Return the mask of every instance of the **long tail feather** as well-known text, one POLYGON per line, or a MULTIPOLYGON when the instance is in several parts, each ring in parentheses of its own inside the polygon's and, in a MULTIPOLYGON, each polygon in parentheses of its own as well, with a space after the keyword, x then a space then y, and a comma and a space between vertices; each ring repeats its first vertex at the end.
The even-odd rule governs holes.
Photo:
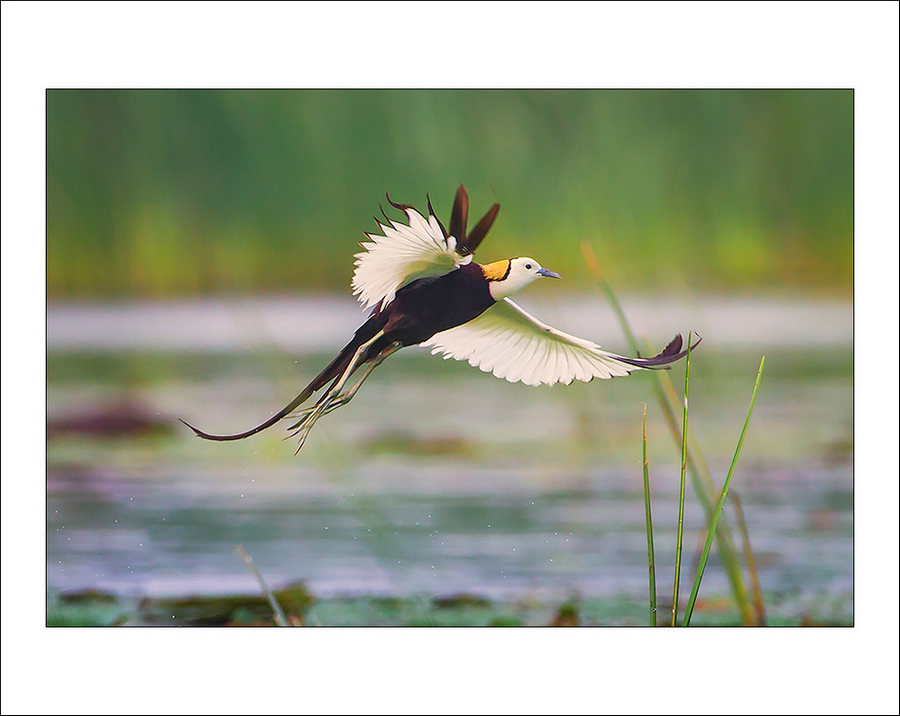
POLYGON ((228 435, 219 435, 207 433, 196 428, 180 418, 178 419, 188 427, 199 437, 207 440, 220 441, 228 441, 244 439, 262 431, 270 427, 278 422, 289 414, 296 408, 308 399, 315 392, 311 385, 306 388, 292 401, 281 410, 263 423, 247 431, 241 433, 228 435))
POLYGON ((352 341, 308 384, 304 390, 287 405, 269 419, 257 426, 247 431, 235 434, 219 435, 205 432, 197 428, 180 418, 178 419, 192 430, 199 437, 207 440, 222 441, 230 441, 243 439, 256 434, 274 425, 287 416, 316 392, 329 382, 342 374, 360 343, 360 335, 363 329, 359 330, 352 341))

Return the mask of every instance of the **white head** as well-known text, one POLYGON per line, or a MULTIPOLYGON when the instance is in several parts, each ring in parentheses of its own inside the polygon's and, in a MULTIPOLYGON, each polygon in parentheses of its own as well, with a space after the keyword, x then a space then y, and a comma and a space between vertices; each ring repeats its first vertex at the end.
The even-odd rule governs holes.
POLYGON ((489 282, 489 289, 493 298, 498 301, 505 297, 517 292, 537 279, 542 277, 561 278, 558 274, 543 268, 533 259, 529 257, 518 257, 512 259, 491 263, 482 267, 485 276, 489 282))

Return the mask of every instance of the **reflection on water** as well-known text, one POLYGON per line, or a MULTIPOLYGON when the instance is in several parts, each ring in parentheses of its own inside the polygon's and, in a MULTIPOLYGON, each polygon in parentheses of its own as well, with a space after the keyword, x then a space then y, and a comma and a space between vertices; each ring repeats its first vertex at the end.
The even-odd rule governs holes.
MULTIPOLYGON (((475 594, 493 598, 565 598, 571 595, 647 597, 646 539, 640 472, 641 402, 647 401, 659 585, 671 585, 676 521, 679 452, 653 399, 650 376, 540 389, 508 384, 471 368, 410 350, 385 363, 351 405, 323 419, 298 457, 280 427, 238 444, 199 442, 173 418, 180 415, 212 431, 245 429, 277 409, 330 357, 328 353, 135 351, 51 350, 48 360, 48 581, 51 592, 96 588, 127 596, 255 592, 259 586, 233 550, 242 544, 274 587, 303 579, 316 597, 343 595, 475 594)), ((763 588, 770 599, 786 599, 798 609, 822 600, 838 602, 833 618, 848 623, 852 618, 852 358, 849 344, 795 350, 785 345, 767 352, 767 370, 733 487, 740 493, 763 588)), ((761 352, 752 348, 721 349, 709 333, 692 361, 691 422, 720 485, 742 424, 761 352)), ((704 522, 696 499, 688 493, 685 565, 699 549, 704 522)), ((704 581, 705 594, 729 594, 728 583, 714 559, 704 581)), ((676 383, 684 377, 680 367, 670 373, 676 383)))

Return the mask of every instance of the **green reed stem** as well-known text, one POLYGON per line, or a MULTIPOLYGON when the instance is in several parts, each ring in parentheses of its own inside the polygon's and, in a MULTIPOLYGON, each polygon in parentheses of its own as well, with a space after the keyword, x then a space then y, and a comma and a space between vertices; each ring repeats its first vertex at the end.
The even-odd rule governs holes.
MULTIPOLYGON (((721 514, 715 535, 722 563, 729 580, 736 604, 741 613, 742 623, 746 625, 754 625, 758 623, 747 591, 741 561, 733 540, 726 516, 721 514)), ((688 454, 688 468, 694 490, 704 510, 707 526, 711 523, 718 491, 714 486, 710 472, 692 432, 688 430, 689 449, 688 454)), ((656 378, 657 393, 673 438, 679 441, 682 437, 675 414, 678 397, 670 376, 658 372, 653 374, 656 378)))
POLYGON ((753 391, 747 416, 736 447, 734 455, 713 515, 695 579, 693 587, 685 613, 683 624, 685 626, 689 625, 695 602, 707 561, 719 515, 724 506, 730 484, 752 414, 765 362, 765 356, 763 356, 760 365, 755 385, 753 391))
MULTIPOLYGON (((723 514, 715 534, 722 564, 728 578, 736 604, 741 613, 742 623, 749 625, 758 623, 748 595, 740 557, 732 539, 727 520, 723 514)), ((712 521, 714 504, 717 493, 708 467, 692 433, 689 432, 688 468, 694 490, 704 510, 707 524, 712 521)), ((603 277, 591 245, 587 242, 582 242, 582 251, 585 263, 608 300, 633 351, 639 352, 641 347, 611 286, 603 277)), ((654 371, 652 384, 664 416, 673 438, 679 441, 683 438, 679 430, 675 411, 678 400, 677 393, 668 375, 663 371, 654 371)))
POLYGON ((657 598, 655 564, 655 554, 653 538, 649 476, 647 452, 646 409, 646 403, 643 403, 643 428, 642 432, 643 440, 643 481, 648 551, 648 556, 650 611, 650 626, 657 626, 657 598))
POLYGON ((682 452, 680 478, 678 522, 677 530, 675 572, 674 577, 672 616, 672 626, 676 626, 679 596, 680 577, 683 542, 683 527, 685 492, 685 485, 687 454, 688 397, 689 393, 690 359, 690 348, 693 335, 689 333, 687 345, 687 353, 685 367, 685 378, 682 435, 682 452))

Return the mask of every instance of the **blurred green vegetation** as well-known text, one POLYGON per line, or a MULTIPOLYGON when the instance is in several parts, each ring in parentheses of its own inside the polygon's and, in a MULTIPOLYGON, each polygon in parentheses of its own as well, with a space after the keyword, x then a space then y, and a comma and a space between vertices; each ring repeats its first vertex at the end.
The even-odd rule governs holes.
MULTIPOLYGON (((357 626, 446 626, 450 627, 513 626, 646 626, 646 604, 628 597, 575 597, 564 603, 529 598, 516 601, 492 600, 466 594, 438 597, 416 594, 402 597, 366 596, 325 598, 319 599, 309 596, 310 603, 282 605, 295 624, 314 627, 357 626)), ((48 597, 47 626, 168 626, 274 625, 271 610, 263 598, 257 595, 213 595, 182 598, 122 598, 102 592, 80 592, 48 597)), ((768 624, 772 626, 852 626, 852 612, 845 596, 826 596, 811 604, 802 602, 797 596, 773 593, 766 596, 772 608, 768 624)), ((694 626, 740 626, 740 617, 727 597, 711 597, 699 601, 694 626)), ((289 593, 290 588, 278 593, 289 593)))
POLYGON ((47 92, 47 287, 49 298, 348 290, 353 254, 389 189, 392 199, 424 208, 426 191, 444 220, 459 182, 468 187, 474 222, 495 200, 504 206, 480 260, 530 254, 569 279, 573 288, 591 282, 580 252, 581 241, 590 240, 608 277, 621 289, 685 288, 728 291, 778 288, 846 295, 852 290, 853 196, 853 95, 851 90, 669 90, 647 91, 539 90, 52 90, 47 92))

